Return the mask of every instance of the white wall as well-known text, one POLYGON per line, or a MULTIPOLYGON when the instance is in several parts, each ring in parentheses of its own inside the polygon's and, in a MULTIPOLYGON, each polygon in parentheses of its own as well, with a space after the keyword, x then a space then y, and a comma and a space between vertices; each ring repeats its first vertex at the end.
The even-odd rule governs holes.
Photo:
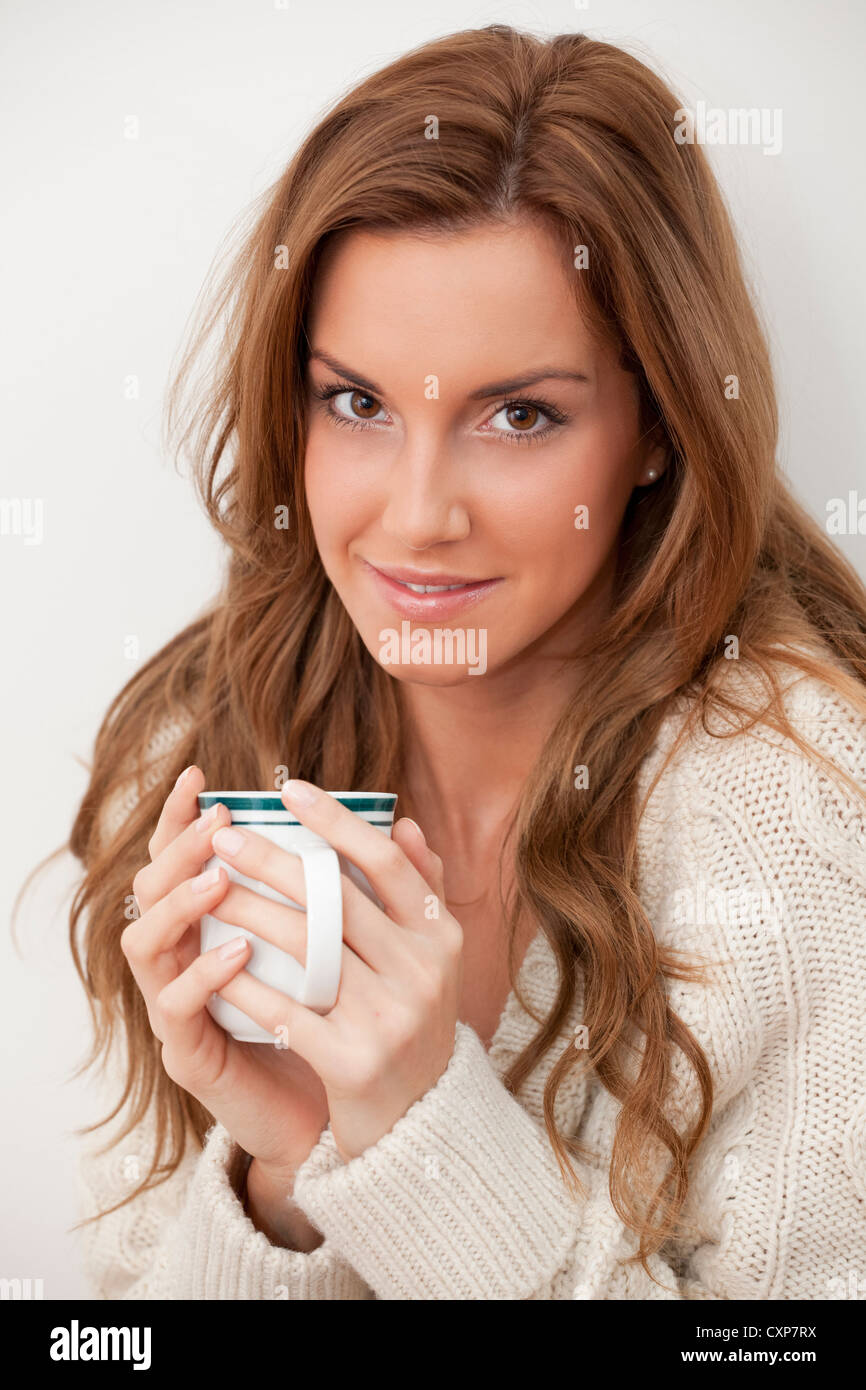
MULTIPOLYGON (((3 922, 26 870, 65 838, 86 783, 84 767, 99 720, 113 695, 133 672, 122 643, 135 634, 144 659, 193 616, 215 585, 221 557, 188 484, 159 455, 162 395, 188 313, 220 240, 253 195, 275 176, 323 104, 358 79, 426 38, 499 20, 540 31, 586 30, 654 60, 691 105, 783 109, 783 149, 776 157, 746 145, 711 150, 733 208, 773 342, 784 423, 783 458, 797 491, 823 522, 827 500, 866 483, 860 460, 863 435, 863 205, 859 111, 865 11, 844 1, 696 0, 482 5, 441 0, 434 6, 407 6, 395 0, 329 4, 158 0, 132 7, 107 0, 8 0, 0 16, 0 86, 4 135, 2 258, 4 442, 0 496, 44 499, 44 542, 28 547, 19 536, 0 536, 6 676, 4 682, 3 922), (124 380, 132 373, 141 382, 139 399, 124 399, 124 380), (141 121, 138 141, 123 138, 129 115, 141 121)), ((83 1293, 76 1249, 65 1230, 75 1217, 73 1128, 95 1114, 86 1085, 65 1080, 87 1039, 85 1006, 66 947, 65 914, 77 864, 70 860, 25 901, 19 925, 23 954, 0 932, 4 1107, 7 1130, 0 1184, 0 1275, 42 1278, 48 1298, 83 1293)), ((838 542, 866 574, 863 536, 838 542)))

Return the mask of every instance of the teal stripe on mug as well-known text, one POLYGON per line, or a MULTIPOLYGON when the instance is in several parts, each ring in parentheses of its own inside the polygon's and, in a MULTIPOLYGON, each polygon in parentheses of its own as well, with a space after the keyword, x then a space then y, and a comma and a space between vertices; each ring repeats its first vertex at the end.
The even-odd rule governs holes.
MULTIPOLYGON (((289 820, 284 816, 279 817, 279 820, 246 820, 246 816, 237 816, 232 811, 232 826, 303 826, 303 820, 289 820)), ((369 815, 365 812, 359 812, 361 819, 367 821, 368 826, 391 826, 393 816, 379 816, 369 815)), ((271 814, 267 812, 263 812, 265 816, 271 814)))
MULTIPOLYGON (((229 793, 222 794, 205 792, 198 794, 199 809, 203 811, 218 803, 225 805, 231 812, 240 811, 288 811, 279 793, 270 793, 255 797, 234 795, 229 793)), ((376 813, 390 814, 393 810, 397 794, 374 797, 361 795, 335 798, 350 809, 360 814, 376 813)))

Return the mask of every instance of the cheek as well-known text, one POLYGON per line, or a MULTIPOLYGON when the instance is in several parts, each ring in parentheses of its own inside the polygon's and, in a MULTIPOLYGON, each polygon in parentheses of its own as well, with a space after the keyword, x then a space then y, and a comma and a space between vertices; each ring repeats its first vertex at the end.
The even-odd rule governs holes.
POLYGON ((509 553, 515 557, 519 569, 536 590, 546 592, 554 605, 559 599, 576 597, 589 584, 615 544, 632 487, 630 473, 621 451, 611 448, 610 440, 601 434, 597 437, 585 436, 576 449, 573 445, 556 461, 547 460, 534 477, 528 475, 507 506, 500 496, 499 533, 509 553))
POLYGON ((329 485, 323 457, 317 448, 314 440, 310 439, 307 445, 304 468, 304 489, 306 505, 319 550, 323 552, 330 542, 330 532, 334 520, 333 509, 329 512, 327 501, 329 485))
POLYGON ((314 427, 308 437, 305 457, 304 480, 306 503, 319 552, 327 568, 329 558, 338 559, 340 552, 365 523, 366 516, 370 509, 370 491, 357 471, 341 458, 339 448, 314 427))

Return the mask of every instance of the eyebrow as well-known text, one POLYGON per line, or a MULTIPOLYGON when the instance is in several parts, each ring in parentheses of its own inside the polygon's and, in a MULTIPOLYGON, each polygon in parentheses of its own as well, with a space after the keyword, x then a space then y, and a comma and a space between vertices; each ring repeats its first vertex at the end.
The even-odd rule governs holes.
MULTIPOLYGON (((469 399, 475 400, 495 396, 508 395, 544 380, 551 379, 571 380, 585 384, 590 384, 590 377, 584 373, 551 366, 541 368, 504 380, 485 384, 469 393, 469 399)), ((312 350, 309 355, 309 360, 319 360, 338 374, 357 382, 362 388, 377 396, 386 394, 378 384, 350 368, 322 350, 312 350)))

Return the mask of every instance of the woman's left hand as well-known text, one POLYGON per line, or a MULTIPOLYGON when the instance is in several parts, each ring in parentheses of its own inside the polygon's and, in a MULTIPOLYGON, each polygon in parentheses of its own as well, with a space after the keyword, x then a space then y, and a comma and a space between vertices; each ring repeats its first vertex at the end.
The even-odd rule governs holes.
MULTIPOLYGON (((343 952, 339 992, 335 1006, 323 1016, 257 980, 244 969, 219 993, 302 1057, 319 1075, 327 1093, 331 1128, 339 1152, 347 1162, 374 1144, 439 1080, 453 1053, 461 989, 463 931, 446 907, 442 861, 429 848, 412 820, 398 820, 391 839, 326 793, 308 783, 290 782, 283 788, 284 802, 301 821, 361 870, 385 908, 381 909, 343 872, 343 952), (309 801, 291 798, 293 787, 309 793, 309 801)), ((303 912, 239 887, 224 900, 234 906, 230 917, 218 906, 212 915, 270 939, 303 962, 307 920, 303 912)), ((305 901, 303 871, 299 857, 248 831, 234 855, 221 848, 217 831, 213 849, 249 877, 263 882, 301 904, 305 901)))

